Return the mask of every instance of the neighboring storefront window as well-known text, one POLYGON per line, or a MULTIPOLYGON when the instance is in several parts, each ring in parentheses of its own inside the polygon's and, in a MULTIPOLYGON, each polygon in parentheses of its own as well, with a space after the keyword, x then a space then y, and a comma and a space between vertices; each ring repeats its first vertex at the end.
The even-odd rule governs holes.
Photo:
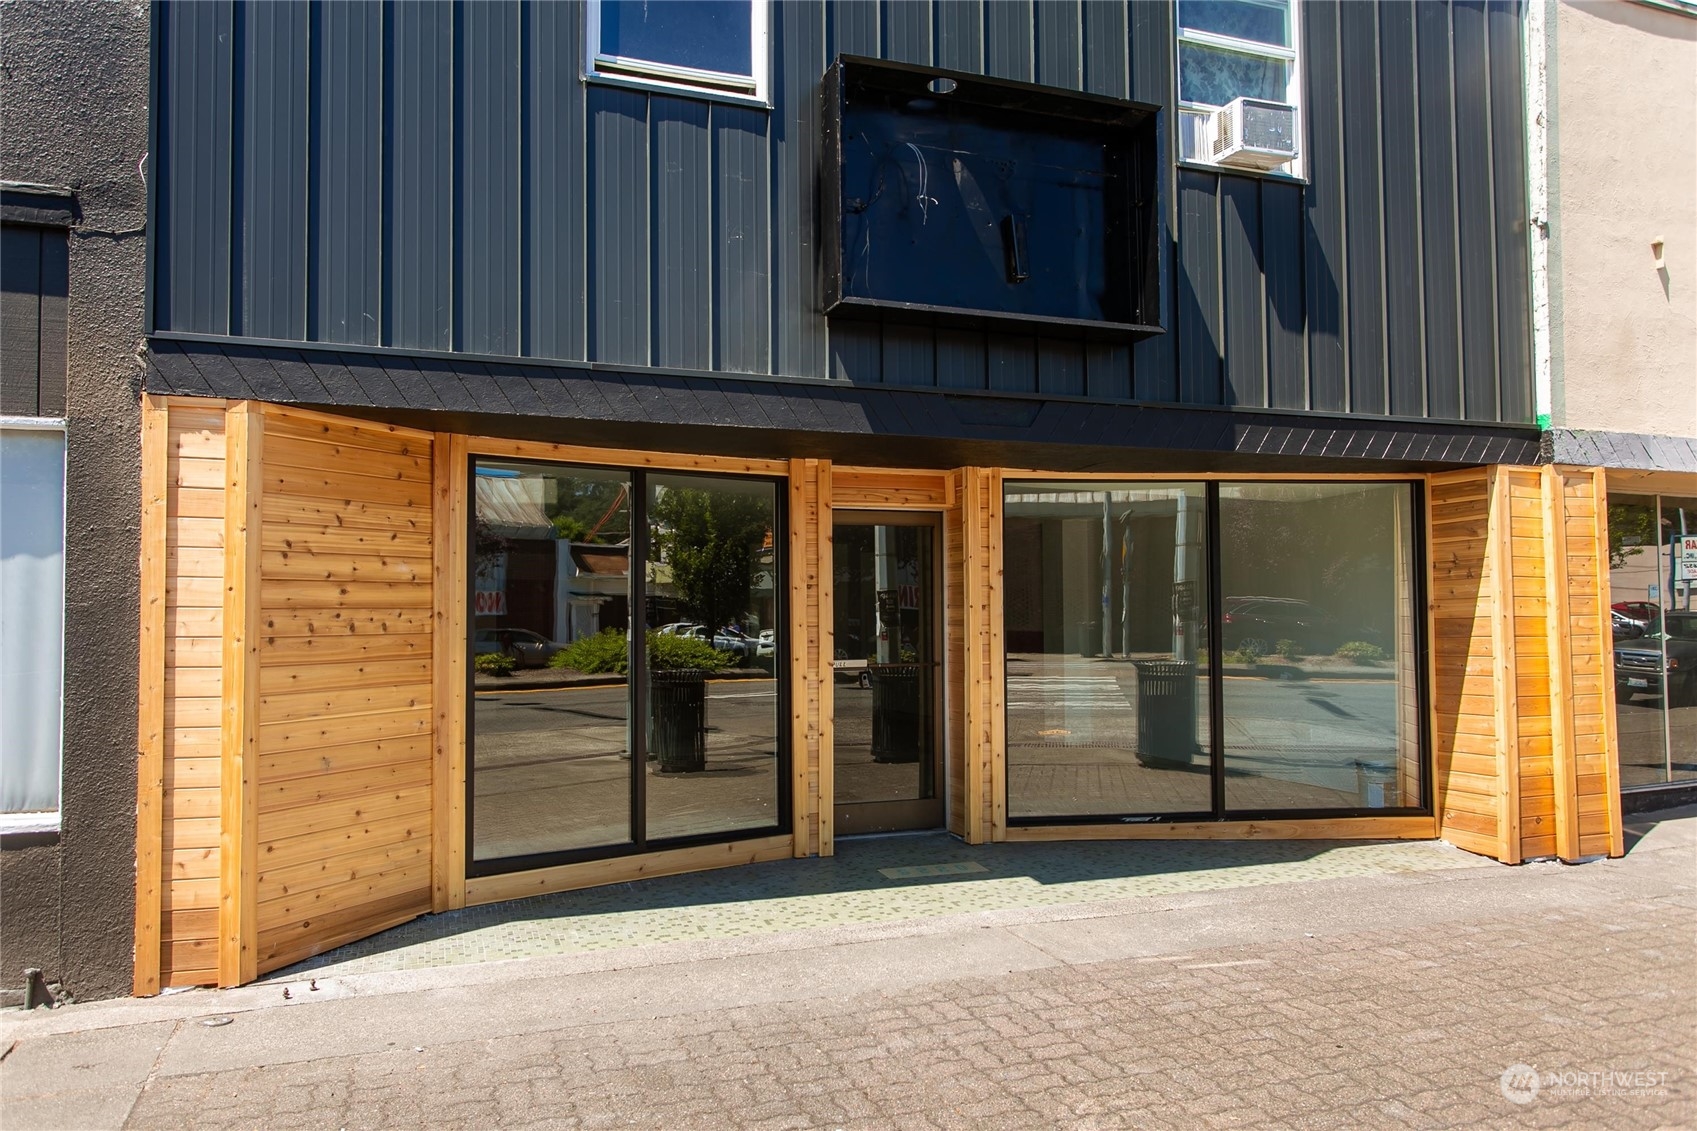
POLYGON ((1616 724, 1622 786, 1626 788, 1697 779, 1697 499, 1612 494, 1608 504, 1611 610, 1616 724))
POLYGON ((475 462, 471 640, 475 685, 470 732, 472 870, 493 872, 775 828, 781 823, 777 668, 780 575, 776 485, 771 482, 483 459, 475 462), (632 621, 647 628, 632 639, 632 621))
POLYGON ((1413 811, 1424 807, 1413 488, 1404 483, 1092 483, 1032 481, 1006 485, 1004 551, 1009 817, 1015 822, 1325 812, 1413 811))

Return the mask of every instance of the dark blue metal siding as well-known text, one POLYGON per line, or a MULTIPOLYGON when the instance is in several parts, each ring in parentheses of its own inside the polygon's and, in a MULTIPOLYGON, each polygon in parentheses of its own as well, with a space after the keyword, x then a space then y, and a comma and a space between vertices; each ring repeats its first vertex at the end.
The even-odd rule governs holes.
POLYGON ((1183 168, 1166 184, 1158 226, 1163 334, 1136 343, 1084 342, 1062 335, 826 320, 820 313, 819 78, 836 53, 874 55, 1166 104, 1158 145, 1174 152, 1174 10, 1170 4, 1124 0, 797 0, 770 6, 771 110, 583 83, 583 11, 577 4, 322 1, 241 7, 217 0, 162 5, 155 297, 157 329, 887 384, 1337 412, 1521 421, 1531 417, 1519 0, 1304 2, 1304 183, 1183 168))

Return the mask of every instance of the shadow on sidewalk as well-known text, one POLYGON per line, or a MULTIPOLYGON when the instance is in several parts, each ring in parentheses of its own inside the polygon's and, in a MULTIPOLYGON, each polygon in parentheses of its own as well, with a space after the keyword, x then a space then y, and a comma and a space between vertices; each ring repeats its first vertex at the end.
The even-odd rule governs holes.
POLYGON ((1687 805, 1640 813, 1629 813, 1624 816, 1622 824, 1624 851, 1629 855, 1638 843, 1661 823, 1672 820, 1697 817, 1697 805, 1687 805))

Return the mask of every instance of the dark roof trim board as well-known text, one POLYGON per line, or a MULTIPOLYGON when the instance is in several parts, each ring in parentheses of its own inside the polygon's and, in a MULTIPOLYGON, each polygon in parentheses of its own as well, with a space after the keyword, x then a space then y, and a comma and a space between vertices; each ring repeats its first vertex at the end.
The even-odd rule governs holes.
POLYGON ((10 224, 21 224, 41 227, 70 228, 78 221, 78 207, 73 190, 64 187, 27 184, 16 182, 0 182, 0 221, 10 224))
POLYGON ((766 457, 815 457, 872 465, 945 467, 973 464, 1073 471, 1349 471, 1414 472, 1468 464, 1537 462, 1540 437, 1535 429, 1185 407, 959 393, 823 381, 782 380, 501 362, 496 367, 466 357, 369 354, 154 337, 149 342, 147 389, 156 394, 224 397, 306 405, 433 430, 568 443, 766 457))

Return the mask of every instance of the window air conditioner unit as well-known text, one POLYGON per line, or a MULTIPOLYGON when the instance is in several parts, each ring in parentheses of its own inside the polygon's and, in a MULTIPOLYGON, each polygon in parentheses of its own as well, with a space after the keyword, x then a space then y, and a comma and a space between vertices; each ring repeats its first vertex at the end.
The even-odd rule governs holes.
POLYGON ((1271 171, 1288 163, 1297 156, 1297 109, 1293 104, 1239 97, 1213 113, 1211 160, 1220 165, 1271 171))

